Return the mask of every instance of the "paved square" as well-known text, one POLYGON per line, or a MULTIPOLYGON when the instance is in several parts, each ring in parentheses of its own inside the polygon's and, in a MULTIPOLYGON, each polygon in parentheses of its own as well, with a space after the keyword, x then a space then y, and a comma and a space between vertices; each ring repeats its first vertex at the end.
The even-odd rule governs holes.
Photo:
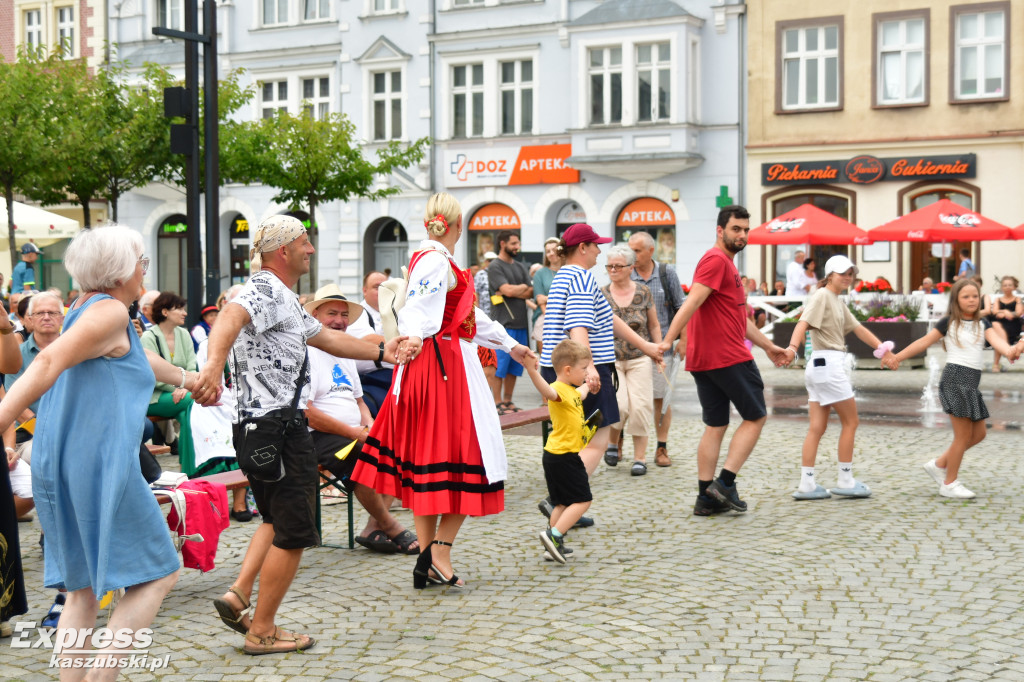
MULTIPOLYGON (((950 430, 862 424, 855 450, 855 475, 874 489, 871 499, 795 502, 789 497, 799 477, 799 449, 807 426, 799 418, 769 417, 762 438, 737 481, 750 512, 703 519, 691 515, 696 492, 695 445, 703 431, 683 373, 675 399, 681 403, 670 441, 672 468, 651 467, 646 477, 629 476, 630 443, 622 466, 600 467, 593 480, 595 527, 569 534, 575 553, 565 567, 544 561, 537 533, 545 526, 535 504, 545 494, 538 436, 509 436, 510 478, 506 487, 506 511, 498 516, 466 521, 452 556, 468 587, 462 591, 412 590, 413 557, 321 548, 308 551, 278 621, 282 627, 310 633, 320 641, 309 652, 253 658, 241 653, 242 638, 219 623, 210 601, 230 586, 254 525, 234 523, 222 537, 216 569, 206 575, 187 569, 155 620, 153 654, 170 654, 169 668, 158 676, 168 680, 584 680, 588 679, 803 680, 1024 680, 1024 547, 1020 499, 1024 493, 1021 432, 992 430, 984 442, 966 455, 962 479, 979 497, 968 502, 941 499, 921 463, 950 442, 950 430)), ((52 591, 42 589, 38 523, 20 524, 31 611, 23 620, 41 620, 53 598, 52 591)), ((48 653, 38 649, 13 649, 1 639, 0 679, 49 679, 48 653)), ((903 404, 919 395, 928 371, 858 371, 857 387, 904 393, 903 404)), ((822 441, 816 476, 824 486, 835 485, 836 422, 822 441)), ((1016 372, 983 377, 982 389, 1001 389, 1014 402, 1024 374, 1016 372)), ((340 543, 344 537, 344 504, 325 509, 325 539, 340 543)), ((802 371, 763 368, 767 386, 802 386, 802 371)), ((538 402, 523 386, 516 402, 531 407, 538 402)), ((153 674, 132 672, 125 679, 148 680, 153 674)), ((402 511, 399 520, 411 527, 411 513, 402 511)))

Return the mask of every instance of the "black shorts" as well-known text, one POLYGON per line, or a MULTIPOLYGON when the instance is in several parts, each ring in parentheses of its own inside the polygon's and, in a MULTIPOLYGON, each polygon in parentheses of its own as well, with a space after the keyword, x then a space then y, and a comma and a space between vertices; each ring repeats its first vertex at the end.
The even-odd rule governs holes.
POLYGON ((352 439, 336 434, 314 431, 310 431, 313 442, 318 464, 331 472, 344 486, 350 493, 356 485, 351 480, 351 475, 361 452, 359 445, 353 448, 344 460, 340 460, 334 455, 340 450, 352 443, 352 439))
POLYGON ((716 427, 728 426, 730 419, 729 403, 734 404, 742 419, 746 421, 755 421, 767 416, 763 381, 754 361, 750 360, 739 364, 712 370, 692 372, 702 410, 702 420, 707 426, 716 427))
MULTIPOLYGON (((301 417, 286 431, 284 456, 285 476, 279 481, 272 483, 250 480, 250 487, 263 522, 272 524, 274 529, 273 545, 282 549, 302 549, 320 545, 320 538, 316 529, 316 500, 318 479, 316 455, 305 418, 301 417)), ((238 447, 239 430, 236 423, 233 429, 236 451, 238 447)))
MULTIPOLYGON (((595 365, 600 378, 601 387, 597 394, 590 393, 583 401, 584 418, 589 418, 596 408, 602 411, 602 420, 598 427, 610 426, 620 421, 616 391, 617 377, 614 363, 608 363, 595 365)), ((550 384, 556 380, 557 376, 553 368, 540 367, 542 377, 550 384)))
POLYGON ((544 472, 551 504, 555 506, 563 505, 567 506, 576 503, 589 502, 593 499, 589 484, 589 477, 585 467, 578 453, 553 454, 545 450, 542 459, 544 472))

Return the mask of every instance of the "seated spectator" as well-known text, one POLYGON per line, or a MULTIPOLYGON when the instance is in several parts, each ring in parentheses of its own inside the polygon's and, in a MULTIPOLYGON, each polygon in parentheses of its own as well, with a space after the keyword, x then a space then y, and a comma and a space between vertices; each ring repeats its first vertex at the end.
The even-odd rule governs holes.
POLYGON ((786 285, 784 281, 780 280, 775 282, 774 289, 774 295, 779 296, 784 296, 786 293, 786 285))
POLYGON ((161 292, 154 290, 144 292, 139 300, 139 310, 142 316, 140 320, 144 329, 149 329, 153 324, 153 303, 161 292))
POLYGON ((918 289, 923 292, 932 294, 939 293, 939 290, 934 286, 934 282, 931 277, 926 277, 922 280, 922 284, 918 289))
MULTIPOLYGON (((365 527, 356 539, 359 544, 375 552, 388 553, 420 554, 416 536, 401 525, 389 510, 394 497, 382 495, 375 490, 350 479, 373 420, 362 397, 362 389, 354 360, 338 358, 311 346, 308 350, 309 358, 310 392, 306 413, 319 464, 331 472, 369 513, 370 517, 365 527), (344 459, 338 459, 335 454, 358 441, 344 459)), ((316 319, 330 329, 345 331, 349 323, 364 313, 361 305, 346 300, 335 283, 320 288, 304 307, 316 319)))
POLYGON ((200 313, 200 321, 192 328, 191 333, 194 346, 194 350, 198 350, 199 344, 207 338, 215 320, 219 312, 219 308, 215 305, 210 305, 203 308, 200 313))
MULTIPOLYGON (((32 320, 28 315, 28 306, 33 294, 19 294, 17 297, 17 303, 14 307, 14 321, 16 333, 20 338, 24 342, 32 332, 33 328, 32 320)), ((12 301, 16 298, 12 295, 12 301)))
MULTIPOLYGON (((364 300, 360 302, 366 314, 350 321, 347 332, 357 338, 376 344, 384 341, 381 315, 379 311, 379 286, 388 279, 387 269, 385 273, 374 271, 369 272, 364 276, 362 291, 364 300)), ((373 361, 357 360, 356 365, 364 393, 364 398, 371 415, 375 418, 391 387, 394 365, 384 362, 378 367, 373 361)))
MULTIPOLYGON (((174 293, 166 292, 160 294, 152 304, 153 326, 144 332, 141 338, 143 347, 159 355, 172 364, 187 371, 197 372, 197 364, 192 338, 183 326, 186 315, 186 300, 174 293)), ((191 477, 195 472, 195 459, 190 419, 193 402, 191 395, 186 389, 158 381, 152 395, 147 415, 177 420, 181 426, 178 454, 182 472, 191 477)))

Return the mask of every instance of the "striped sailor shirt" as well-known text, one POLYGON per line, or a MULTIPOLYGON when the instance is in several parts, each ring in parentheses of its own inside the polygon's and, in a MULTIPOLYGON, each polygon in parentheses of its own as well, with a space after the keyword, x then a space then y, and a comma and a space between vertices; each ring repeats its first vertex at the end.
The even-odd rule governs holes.
POLYGON ((541 366, 551 367, 551 352, 560 341, 567 338, 571 328, 584 327, 589 331, 590 350, 595 364, 613 363, 615 358, 612 309, 607 300, 600 291, 595 278, 590 272, 577 265, 565 265, 556 272, 551 284, 544 321, 543 350, 540 361, 541 366))

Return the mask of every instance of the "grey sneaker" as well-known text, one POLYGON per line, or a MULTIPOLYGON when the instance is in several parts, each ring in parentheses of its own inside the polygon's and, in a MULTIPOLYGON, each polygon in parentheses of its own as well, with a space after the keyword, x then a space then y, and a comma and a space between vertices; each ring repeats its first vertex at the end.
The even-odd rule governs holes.
MULTIPOLYGON (((565 545, 565 536, 563 536, 562 553, 566 558, 573 553, 573 549, 565 545)), ((549 552, 545 550, 544 555, 544 561, 555 561, 549 552)))
POLYGON ((696 501, 693 512, 695 516, 709 516, 719 514, 730 511, 731 507, 727 504, 719 501, 707 495, 698 495, 696 501))
POLYGON ((550 518, 552 511, 553 511, 553 507, 549 499, 545 498, 540 502, 538 504, 538 509, 546 518, 550 518))
POLYGON ((739 498, 737 487, 735 484, 732 486, 725 486, 720 479, 715 479, 707 490, 707 494, 722 503, 726 504, 735 511, 744 513, 747 509, 747 504, 739 498))
POLYGON ((558 538, 553 535, 549 527, 540 533, 540 539, 548 554, 556 561, 563 565, 566 561, 565 556, 562 552, 563 542, 563 538, 558 538))

